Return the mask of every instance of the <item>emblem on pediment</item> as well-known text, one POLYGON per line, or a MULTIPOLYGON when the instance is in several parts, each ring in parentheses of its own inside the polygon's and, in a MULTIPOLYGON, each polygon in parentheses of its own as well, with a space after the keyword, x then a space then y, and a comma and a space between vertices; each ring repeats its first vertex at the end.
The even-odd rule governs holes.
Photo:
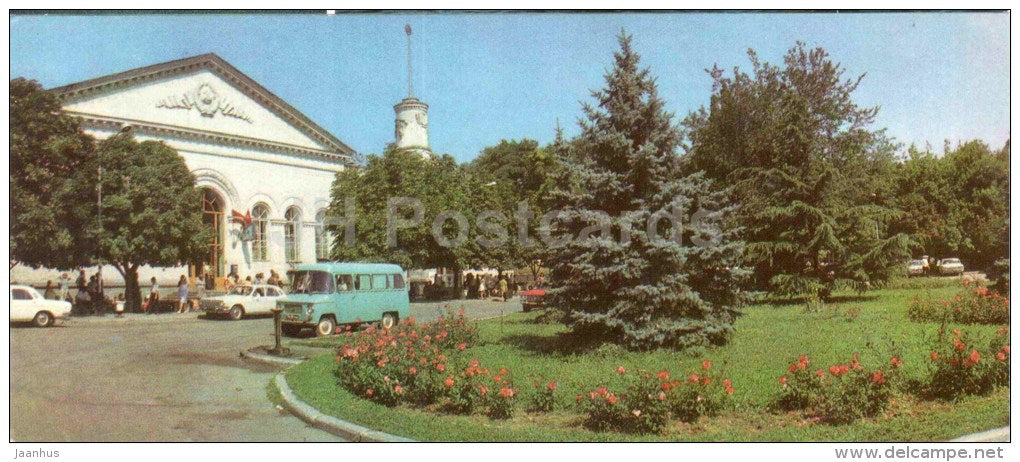
POLYGON ((171 109, 197 110, 202 116, 211 118, 218 114, 227 117, 243 120, 249 123, 253 123, 252 119, 242 110, 220 96, 210 84, 202 84, 194 90, 185 94, 166 98, 157 103, 155 107, 171 109))

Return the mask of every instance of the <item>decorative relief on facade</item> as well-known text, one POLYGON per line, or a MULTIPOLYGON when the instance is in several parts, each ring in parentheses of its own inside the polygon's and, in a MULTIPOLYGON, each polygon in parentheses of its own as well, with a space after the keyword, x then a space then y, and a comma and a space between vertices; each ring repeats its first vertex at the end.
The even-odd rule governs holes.
POLYGON ((420 113, 415 113, 415 119, 418 124, 424 129, 428 129, 428 117, 427 113, 418 112, 420 113))
POLYGON ((203 116, 212 118, 218 113, 223 116, 229 117, 253 123, 252 119, 240 109, 224 99, 208 84, 202 84, 194 91, 173 97, 169 97, 157 103, 155 107, 171 109, 197 110, 203 116))

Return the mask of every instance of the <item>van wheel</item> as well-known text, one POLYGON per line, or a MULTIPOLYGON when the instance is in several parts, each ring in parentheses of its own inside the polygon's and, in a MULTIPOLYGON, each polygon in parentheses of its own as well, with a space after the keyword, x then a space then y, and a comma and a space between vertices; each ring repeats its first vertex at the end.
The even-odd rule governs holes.
POLYGON ((243 317, 244 313, 243 307, 239 305, 234 305, 230 310, 228 314, 231 320, 239 320, 243 317))
POLYGON ((45 312, 38 312, 33 319, 33 324, 38 327, 45 327, 49 326, 53 324, 53 317, 49 313, 45 312))
POLYGON ((398 318, 396 314, 392 313, 384 313, 381 323, 381 326, 386 329, 390 329, 396 326, 398 322, 398 318))
POLYGON ((323 317, 319 322, 316 327, 316 336, 321 337, 327 336, 335 334, 335 321, 330 317, 323 317))

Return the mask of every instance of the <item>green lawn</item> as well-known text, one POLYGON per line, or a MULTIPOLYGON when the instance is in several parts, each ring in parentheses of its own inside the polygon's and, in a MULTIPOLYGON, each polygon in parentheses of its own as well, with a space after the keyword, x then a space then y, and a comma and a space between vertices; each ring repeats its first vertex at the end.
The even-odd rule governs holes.
MULTIPOLYGON (((862 298, 846 295, 820 312, 805 312, 803 304, 768 303, 748 307, 736 326, 736 333, 728 345, 700 351, 631 353, 609 344, 580 351, 563 341, 563 326, 536 322, 539 313, 520 314, 479 322, 481 342, 467 351, 489 368, 507 367, 520 388, 530 388, 531 378, 546 377, 560 382, 557 413, 533 414, 521 411, 511 421, 495 421, 483 416, 455 416, 430 413, 408 407, 388 408, 353 396, 335 385, 332 354, 326 354, 287 370, 288 383, 300 397, 326 413, 382 431, 421 440, 462 441, 550 441, 573 440, 619 441, 650 440, 743 441, 908 441, 941 440, 1008 424, 1009 410, 1008 390, 1002 389, 987 397, 972 397, 955 404, 920 402, 905 393, 897 396, 886 415, 842 426, 807 423, 797 414, 773 414, 764 410, 768 402, 780 392, 777 378, 785 373, 789 362, 801 354, 809 354, 813 368, 847 362, 856 351, 865 367, 887 367, 890 352, 896 352, 903 360, 902 375, 918 378, 924 374, 929 349, 927 341, 938 325, 907 322, 904 312, 913 296, 952 297, 956 287, 876 291, 862 298), (580 428, 581 415, 572 410, 573 395, 591 389, 610 377, 619 365, 630 371, 669 369, 674 375, 697 371, 703 359, 712 360, 714 368, 733 381, 732 406, 721 415, 691 424, 676 423, 663 435, 632 435, 591 432, 580 428), (848 309, 859 306, 863 309, 857 319, 849 320, 848 309)), ((965 326, 975 334, 992 334, 998 326, 965 326)))

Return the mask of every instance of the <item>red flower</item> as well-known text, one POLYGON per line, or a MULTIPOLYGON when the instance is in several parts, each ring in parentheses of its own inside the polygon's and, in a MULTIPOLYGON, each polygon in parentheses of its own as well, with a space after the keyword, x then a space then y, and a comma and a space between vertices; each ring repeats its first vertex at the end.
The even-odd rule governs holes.
POLYGON ((972 350, 971 354, 970 354, 969 358, 973 363, 977 363, 980 359, 980 355, 977 350, 972 350))
POLYGON ((411 375, 416 375, 417 371, 417 369, 413 366, 412 366, 408 369, 408 373, 411 375))
POLYGON ((509 373, 506 368, 502 368, 499 370, 499 374, 500 376, 504 376, 508 374, 509 373))
POLYGON ((724 387, 725 388, 730 388, 732 384, 730 380, 728 379, 724 379, 722 383, 722 384, 724 387))
POLYGON ((792 363, 791 363, 788 370, 789 370, 790 373, 794 373, 796 372, 798 368, 798 364, 792 363))
POLYGON ((366 393, 367 396, 373 396, 374 394, 374 390, 372 389, 367 389, 365 393, 366 393))
POLYGON ((711 381, 709 377, 705 376, 707 377, 703 377, 702 383, 707 386, 708 385, 710 385, 711 381))
POLYGON ((692 373, 689 377, 689 382, 692 383, 696 383, 699 381, 699 377, 697 375, 693 374, 692 373))
POLYGON ((781 383, 785 387, 787 383, 787 378, 784 376, 783 376, 779 378, 779 383, 781 383))
POLYGON ((444 385, 446 388, 450 388, 453 387, 454 383, 454 379, 451 377, 447 377, 448 378, 444 381, 444 385))
POLYGON ((608 395, 608 392, 606 388, 604 387, 600 387, 596 390, 597 394, 598 394, 604 397, 608 395))
POLYGON ((712 365, 711 361, 708 360, 704 360, 702 363, 702 368, 705 370, 710 370, 712 365))
POLYGON ((954 337, 954 346, 956 350, 961 351, 965 349, 966 348, 966 344, 958 339, 954 337))
POLYGON ((671 386, 671 383, 669 382, 663 382, 661 388, 662 390, 666 391, 670 390, 671 386))
POLYGON ((734 390, 732 387, 726 387, 725 390, 726 393, 729 394, 733 394, 734 390))
POLYGON ((659 379, 664 381, 669 379, 669 375, 667 371, 664 370, 660 372, 657 376, 659 379))
POLYGON ((661 401, 662 401, 666 399, 666 395, 665 392, 661 391, 660 392, 657 398, 661 401))
POLYGON ((850 366, 851 368, 856 369, 860 368, 861 366, 858 360, 858 353, 854 353, 850 366))
POLYGON ((835 376, 839 376, 840 374, 840 367, 836 365, 834 365, 829 368, 829 372, 833 375, 835 376))
POLYGON ((883 376, 883 372, 882 370, 878 370, 873 374, 872 378, 872 382, 876 384, 882 384, 886 383, 886 379, 883 376))
POLYGON ((937 360, 939 356, 937 352, 935 351, 931 351, 930 356, 931 360, 937 360))
MULTIPOLYGON (((486 386, 482 385, 479 388, 481 396, 486 396, 488 392, 488 388, 486 386)), ((578 394, 577 399, 580 400, 581 396, 579 395, 578 394)))
POLYGON ((890 359, 890 363, 894 368, 898 368, 901 366, 902 362, 898 357, 894 356, 890 359))
POLYGON ((621 374, 625 374, 626 370, 622 367, 624 366, 619 366, 616 370, 617 373, 623 375, 621 374))
POLYGON ((396 385, 394 388, 394 392, 399 395, 400 393, 401 395, 403 390, 402 387, 400 385, 396 385))
POLYGON ((807 355, 801 355, 798 362, 799 364, 803 364, 806 366, 808 363, 809 365, 809 359, 807 355))
POLYGON ((1001 352, 998 352, 996 355, 996 359, 1000 361, 1004 361, 1006 358, 1006 357, 1005 353, 1001 352))
POLYGON ((457 346, 458 350, 462 351, 467 348, 467 344, 462 342, 457 346))
POLYGON ((505 387, 503 387, 500 391, 500 396, 504 398, 509 398, 514 396, 514 392, 511 388, 505 387))
POLYGON ((557 382, 553 381, 551 381, 546 385, 547 390, 551 391, 555 391, 557 387, 557 382))
POLYGON ((824 371, 822 369, 818 369, 816 372, 816 374, 819 378, 820 377, 824 376, 824 371))
POLYGON ((437 363, 436 369, 440 372, 446 371, 445 370, 445 364, 441 363, 439 363, 438 365, 437 363))
POLYGON ((615 404, 617 401, 617 397, 614 395, 609 395, 606 400, 610 405, 615 405, 615 404))
POLYGON ((1002 350, 1005 354, 1010 354, 1010 347, 1009 345, 1005 345, 1002 350))

